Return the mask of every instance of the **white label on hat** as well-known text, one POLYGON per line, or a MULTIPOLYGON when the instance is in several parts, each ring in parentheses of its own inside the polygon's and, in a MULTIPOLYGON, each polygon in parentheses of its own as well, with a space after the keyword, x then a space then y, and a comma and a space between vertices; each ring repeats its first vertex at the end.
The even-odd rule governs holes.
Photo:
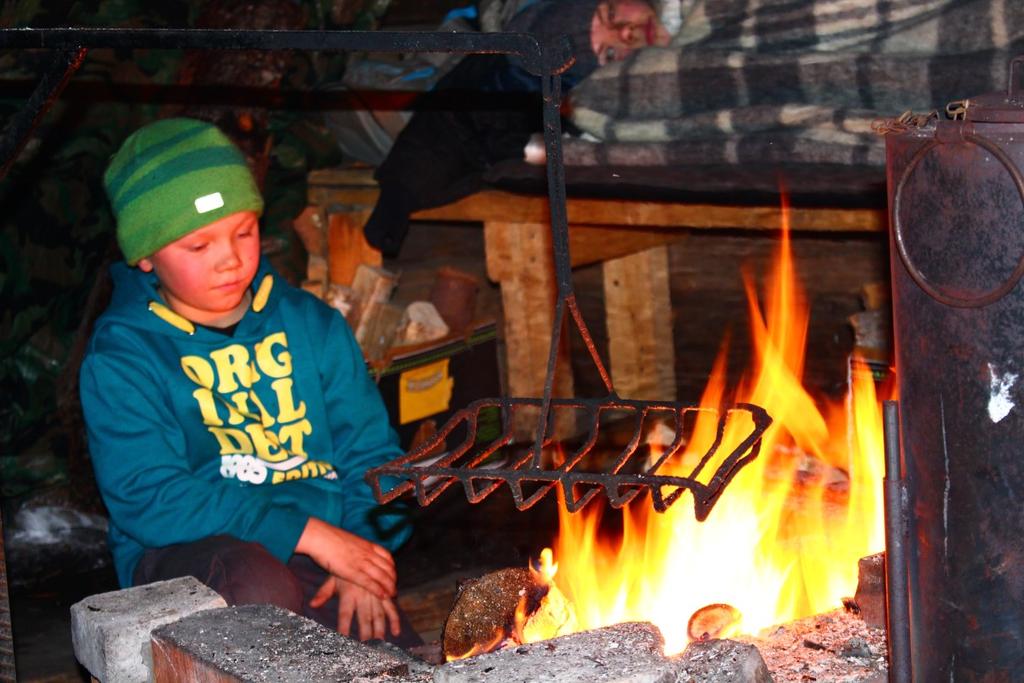
POLYGON ((216 192, 211 194, 205 195, 195 199, 194 204, 198 213, 202 214, 220 208, 224 206, 224 201, 220 192, 216 192))

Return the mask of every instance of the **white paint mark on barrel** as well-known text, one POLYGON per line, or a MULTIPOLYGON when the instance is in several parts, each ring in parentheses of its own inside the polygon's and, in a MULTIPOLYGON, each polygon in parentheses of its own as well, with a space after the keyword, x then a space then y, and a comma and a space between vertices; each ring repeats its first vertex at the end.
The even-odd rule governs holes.
POLYGON ((990 375, 990 396, 988 404, 988 413, 993 423, 997 423, 1006 417, 1015 405, 1010 398, 1010 390, 1018 378, 1018 374, 1009 372, 1000 374, 995 366, 989 362, 988 367, 990 375))

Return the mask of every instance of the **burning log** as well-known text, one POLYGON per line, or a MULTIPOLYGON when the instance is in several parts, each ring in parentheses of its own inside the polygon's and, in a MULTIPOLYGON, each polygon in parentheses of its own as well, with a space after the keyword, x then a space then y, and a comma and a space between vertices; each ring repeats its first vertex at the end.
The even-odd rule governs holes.
POLYGON ((549 589, 527 568, 508 568, 489 573, 477 579, 472 579, 461 584, 454 604, 442 628, 442 650, 447 659, 459 659, 470 655, 495 649, 514 634, 517 610, 522 600, 526 602, 525 609, 528 614, 535 612, 549 589))
POLYGON ((577 631, 575 609, 552 581, 558 567, 552 563, 551 549, 544 549, 540 557, 539 568, 513 568, 496 571, 461 586, 454 605, 443 628, 442 650, 447 660, 463 658, 477 653, 491 651, 507 644, 521 644, 548 639, 577 631))

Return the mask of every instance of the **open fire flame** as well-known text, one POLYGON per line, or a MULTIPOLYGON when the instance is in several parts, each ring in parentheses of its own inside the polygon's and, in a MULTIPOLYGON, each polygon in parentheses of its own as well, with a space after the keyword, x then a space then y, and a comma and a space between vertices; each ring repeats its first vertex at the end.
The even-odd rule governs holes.
MULTIPOLYGON (((881 408, 869 372, 852 372, 846 401, 816 401, 801 384, 809 309, 795 276, 789 243, 788 207, 783 203, 783 233, 778 257, 768 282, 768 297, 763 313, 749 272, 745 281, 756 360, 731 394, 725 387, 725 343, 701 400, 703 418, 699 418, 687 449, 664 464, 659 473, 686 475, 714 437, 718 407, 742 401, 764 406, 775 420, 764 437, 760 456, 739 472, 705 522, 695 521, 692 506, 681 500, 665 513, 654 512, 646 499, 625 508, 621 539, 605 539, 598 532, 602 506, 591 505, 572 515, 560 507, 560 532, 553 546, 559 572, 549 575, 574 613, 571 630, 585 630, 635 620, 654 622, 665 637, 667 654, 680 652, 692 638, 757 632, 767 627, 836 608, 856 590, 858 559, 884 548, 882 495, 883 449, 881 408), (706 631, 703 619, 712 624, 713 632, 706 631)), ((555 627, 518 624, 517 642, 533 642, 565 633, 565 620, 554 619, 555 627)), ((744 438, 745 425, 731 425, 719 454, 744 438)), ((709 463, 704 472, 713 472, 718 463, 709 463)))

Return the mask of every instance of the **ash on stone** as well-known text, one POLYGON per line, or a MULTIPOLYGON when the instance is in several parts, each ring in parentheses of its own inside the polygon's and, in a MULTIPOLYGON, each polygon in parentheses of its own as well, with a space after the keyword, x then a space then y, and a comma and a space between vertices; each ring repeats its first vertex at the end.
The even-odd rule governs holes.
MULTIPOLYGON (((399 680, 411 682, 415 680, 431 681, 435 665, 441 662, 432 662, 418 656, 413 648, 406 650, 385 640, 371 640, 366 642, 367 646, 393 657, 406 664, 407 674, 401 677, 385 675, 379 680, 384 681, 395 681, 399 680)), ((353 683, 359 683, 357 678, 353 683)))
POLYGON ((866 640, 860 637, 852 637, 843 644, 840 655, 847 658, 853 658, 870 659, 874 653, 872 651, 866 640))
POLYGON ((426 672, 420 671, 402 675, 397 675, 383 674, 379 676, 372 676, 366 677, 362 676, 351 679, 350 683, 433 683, 433 677, 432 672, 426 672))
POLYGON ((202 612, 161 627, 153 632, 154 649, 163 645, 185 652, 200 663, 243 681, 263 681, 309 683, 405 675, 408 668, 406 662, 392 655, 336 633, 309 619, 271 605, 246 605, 202 612))
POLYGON ((434 683, 529 683, 540 682, 563 683, 676 683, 676 665, 663 655, 663 639, 657 628, 649 623, 631 622, 573 634, 545 641, 523 645, 448 663, 437 668, 434 674, 434 683))
POLYGON ((827 681, 831 683, 887 683, 887 650, 884 630, 870 627, 861 618, 842 609, 838 609, 775 627, 759 637, 737 636, 736 640, 756 645, 776 683, 805 683, 809 681, 827 681))

